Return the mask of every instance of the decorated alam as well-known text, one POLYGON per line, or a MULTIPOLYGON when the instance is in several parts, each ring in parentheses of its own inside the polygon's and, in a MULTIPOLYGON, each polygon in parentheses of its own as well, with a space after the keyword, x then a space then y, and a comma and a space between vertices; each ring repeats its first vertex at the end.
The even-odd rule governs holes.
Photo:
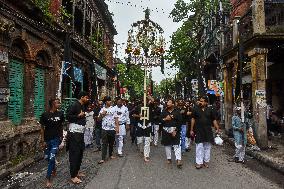
POLYGON ((273 189, 284 188, 284 79, 283 75, 284 25, 284 0, 276 0, 121 0, 34 0, 10 1, 0 0, 0 179, 0 188, 82 188, 111 189, 116 188, 155 189, 176 188, 217 189, 224 188, 273 189))

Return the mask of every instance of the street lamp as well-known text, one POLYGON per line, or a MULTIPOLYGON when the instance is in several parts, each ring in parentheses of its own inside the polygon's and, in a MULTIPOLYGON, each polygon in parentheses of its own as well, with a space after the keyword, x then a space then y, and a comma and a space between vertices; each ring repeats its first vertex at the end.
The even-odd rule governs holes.
POLYGON ((144 69, 144 93, 143 100, 144 104, 140 111, 142 115, 141 120, 143 120, 143 128, 146 128, 146 120, 149 120, 149 107, 147 107, 146 96, 147 98, 147 69, 153 67, 161 66, 162 71, 163 73, 164 62, 164 58, 163 56, 165 52, 165 40, 163 36, 164 32, 160 25, 154 22, 150 18, 150 9, 147 8, 144 12, 145 12, 145 19, 136 22, 131 25, 132 27, 128 32, 127 48, 125 50, 126 54, 128 54, 127 63, 128 65, 132 64, 140 66, 144 69))

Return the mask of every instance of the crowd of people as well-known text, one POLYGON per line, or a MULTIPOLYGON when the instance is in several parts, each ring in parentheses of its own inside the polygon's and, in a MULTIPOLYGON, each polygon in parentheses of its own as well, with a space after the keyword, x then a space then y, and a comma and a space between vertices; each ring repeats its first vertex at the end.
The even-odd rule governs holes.
POLYGON ((165 149, 165 158, 168 164, 172 164, 172 151, 174 154, 177 168, 182 168, 182 155, 189 150, 192 142, 196 143, 196 169, 208 168, 210 159, 211 149, 211 145, 214 141, 214 126, 216 133, 219 133, 219 126, 217 120, 217 115, 215 109, 208 106, 208 99, 206 96, 198 98, 196 102, 180 99, 176 100, 170 97, 164 100, 155 99, 150 96, 147 99, 147 108, 143 109, 144 105, 141 100, 134 100, 131 102, 120 98, 112 99, 107 96, 102 100, 94 103, 90 102, 87 92, 81 92, 78 96, 78 100, 71 105, 65 115, 60 110, 60 103, 59 99, 52 99, 49 101, 50 109, 42 114, 40 121, 42 128, 42 139, 44 145, 46 157, 48 161, 47 179, 46 186, 52 187, 51 176, 56 173, 56 155, 59 149, 63 139, 63 126, 65 122, 68 125, 67 130, 66 149, 69 153, 69 157, 71 182, 75 184, 81 183, 82 179, 85 175, 80 169, 85 148, 94 148, 94 151, 101 152, 101 160, 97 163, 102 164, 109 160, 125 156, 124 145, 129 130, 132 145, 137 147, 139 153, 143 154, 143 159, 147 164, 151 159, 151 146, 158 146, 160 141, 165 149))

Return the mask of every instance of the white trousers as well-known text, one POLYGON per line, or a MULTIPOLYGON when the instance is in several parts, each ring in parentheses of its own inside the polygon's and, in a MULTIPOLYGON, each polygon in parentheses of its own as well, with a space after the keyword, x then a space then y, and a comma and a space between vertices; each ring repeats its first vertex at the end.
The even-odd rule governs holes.
POLYGON ((147 137, 141 136, 143 137, 137 137, 137 144, 139 148, 140 152, 141 152, 145 155, 143 156, 148 158, 150 154, 150 145, 151 137, 147 137))
POLYGON ((200 165, 204 163, 205 161, 205 163, 209 163, 210 159, 211 147, 211 143, 207 142, 203 143, 197 143, 196 146, 196 164, 199 164, 200 165))
POLYGON ((176 161, 177 160, 181 160, 181 146, 179 145, 173 145, 173 146, 165 146, 166 156, 168 160, 172 159, 171 155, 172 149, 172 147, 173 147, 175 154, 176 161))
POLYGON ((117 135, 117 144, 118 142, 117 146, 118 154, 121 155, 123 154, 123 150, 124 140, 124 135, 117 135))
POLYGON ((85 145, 91 145, 93 142, 93 128, 86 128, 84 132, 84 141, 85 145))
POLYGON ((154 145, 157 145, 158 143, 159 135, 158 130, 159 132, 159 125, 155 125, 154 123, 153 128, 154 132, 153 141, 154 141, 154 145))
POLYGON ((188 149, 190 148, 191 143, 191 139, 187 137, 185 139, 185 148, 188 149))
POLYGON ((239 161, 244 161, 245 155, 245 146, 237 144, 236 142, 235 144, 235 148, 236 146, 234 158, 235 157, 239 159, 239 161))

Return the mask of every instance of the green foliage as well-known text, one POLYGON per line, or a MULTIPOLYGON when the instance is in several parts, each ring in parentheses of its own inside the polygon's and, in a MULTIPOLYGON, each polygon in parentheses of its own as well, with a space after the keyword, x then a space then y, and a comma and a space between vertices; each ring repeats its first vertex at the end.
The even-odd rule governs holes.
POLYGON ((166 79, 163 79, 158 85, 154 85, 154 92, 155 90, 157 95, 158 93, 160 96, 161 97, 165 97, 169 95, 173 95, 175 91, 175 84, 174 79, 170 78, 166 79))
POLYGON ((202 47, 201 49, 201 44, 203 39, 204 31, 210 22, 212 17, 220 15, 220 9, 226 10, 230 8, 230 0, 221 0, 221 5, 219 0, 192 0, 187 3, 183 0, 177 0, 175 7, 172 11, 170 15, 173 19, 174 22, 183 22, 182 26, 172 35, 171 40, 171 44, 166 59, 175 66, 179 68, 181 73, 185 76, 193 78, 196 76, 196 72, 198 71, 196 63, 200 58, 202 47))
POLYGON ((141 97, 143 94, 144 74, 144 71, 140 68, 142 67, 132 65, 130 68, 129 67, 128 69, 126 64, 119 64, 117 65, 118 75, 119 73, 118 78, 122 83, 122 87, 128 87, 126 88, 130 89, 130 96, 133 97, 141 97))
POLYGON ((32 0, 36 7, 37 7, 41 10, 45 17, 46 21, 51 22, 55 19, 54 18, 50 10, 50 0, 32 0))

